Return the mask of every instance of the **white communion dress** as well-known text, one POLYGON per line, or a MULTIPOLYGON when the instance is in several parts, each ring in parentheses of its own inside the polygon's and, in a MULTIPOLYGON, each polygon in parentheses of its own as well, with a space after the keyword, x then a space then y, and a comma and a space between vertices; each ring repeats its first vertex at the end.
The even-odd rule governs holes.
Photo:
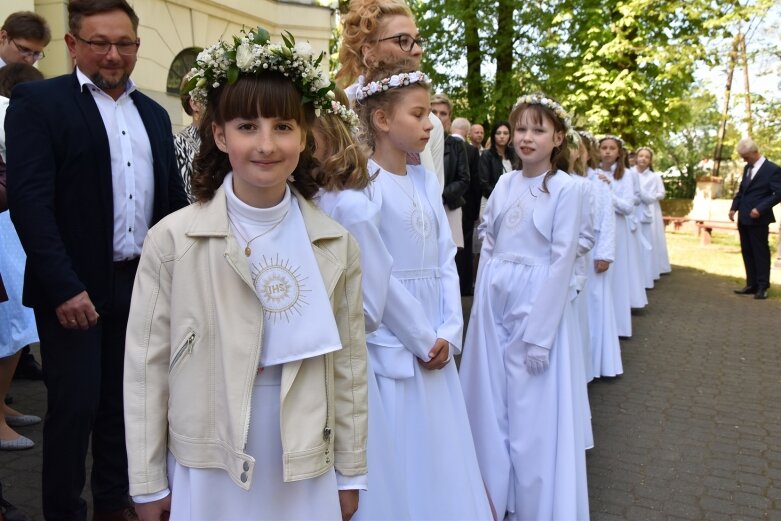
POLYGON ((661 274, 665 274, 671 271, 665 235, 664 223, 660 203, 665 196, 665 187, 660 174, 649 169, 642 172, 638 172, 644 197, 643 202, 646 206, 649 219, 643 226, 644 235, 651 245, 652 251, 652 268, 654 276, 657 280, 661 274))
POLYGON ((407 165, 407 176, 394 175, 370 160, 369 174, 378 174, 370 192, 372 200, 380 207, 380 231, 386 247, 393 257, 393 271, 389 282, 388 297, 380 328, 367 339, 382 400, 399 456, 398 467, 406 493, 411 518, 417 520, 491 520, 492 515, 480 473, 455 363, 451 360, 442 370, 427 370, 418 363, 418 359, 429 361, 429 352, 439 337, 449 342, 451 357, 459 352, 462 341, 463 322, 458 277, 454 261, 456 249, 452 240, 436 177, 420 166, 407 165))
MULTIPOLYGON (((379 232, 380 208, 366 196, 372 190, 367 187, 367 193, 355 190, 327 191, 322 189, 314 199, 316 203, 325 213, 345 227, 358 242, 361 256, 363 305, 367 336, 379 327, 384 312, 393 260, 385 247, 379 232)), ((351 520, 356 521, 409 520, 410 516, 406 492, 398 463, 402 459, 396 447, 396 441, 389 427, 389 420, 380 395, 372 359, 373 349, 369 349, 367 366, 368 380, 369 420, 367 448, 367 463, 369 468, 368 489, 360 491, 359 508, 351 520)))
POLYGON ((616 316, 614 307, 612 282, 614 273, 616 216, 613 210, 610 187, 592 171, 589 175, 589 181, 593 184, 594 224, 596 242, 594 248, 589 252, 587 264, 588 286, 588 309, 590 340, 593 372, 596 378, 606 376, 613 377, 623 373, 620 345, 616 325, 616 316), (594 265, 598 259, 610 263, 608 270, 598 274, 594 265))
POLYGON ((578 245, 579 214, 581 191, 567 174, 561 171, 547 180, 547 193, 540 189, 542 177, 526 178, 519 170, 501 177, 489 200, 480 229, 483 242, 474 303, 472 308, 460 373, 481 470, 500 520, 508 513, 510 520, 580 520, 589 518, 585 459, 584 418, 578 383, 584 380, 583 368, 572 362, 581 354, 572 333, 572 308, 569 304, 571 279, 578 245), (526 353, 531 344, 549 349, 550 366, 543 374, 531 375, 525 365, 526 353))

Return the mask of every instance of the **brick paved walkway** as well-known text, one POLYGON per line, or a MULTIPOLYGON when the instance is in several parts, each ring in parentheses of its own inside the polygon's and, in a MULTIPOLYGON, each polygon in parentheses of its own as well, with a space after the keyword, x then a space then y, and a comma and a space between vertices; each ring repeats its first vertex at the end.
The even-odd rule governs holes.
MULTIPOLYGON (((625 374, 620 378, 591 383, 590 391, 596 447, 588 453, 589 485, 593 521, 677 519, 708 520, 781 520, 781 301, 759 301, 731 294, 737 286, 731 280, 677 267, 672 275, 664 277, 649 294, 650 307, 634 316, 634 338, 622 343, 625 374)), ((32 450, 18 453, 0 452, 0 476, 7 498, 34 518, 40 521, 40 452, 41 430, 39 426, 19 430, 39 444, 32 450)), ((21 381, 11 386, 16 405, 24 412, 42 415, 46 407, 42 383, 21 381)))

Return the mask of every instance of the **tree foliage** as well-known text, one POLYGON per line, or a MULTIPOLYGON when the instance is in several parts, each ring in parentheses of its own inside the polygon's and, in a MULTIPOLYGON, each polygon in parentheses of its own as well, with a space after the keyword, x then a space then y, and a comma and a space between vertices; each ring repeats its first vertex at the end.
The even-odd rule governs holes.
MULTIPOLYGON (((447 93, 454 101, 456 113, 479 123, 506 118, 518 95, 540 90, 559 100, 575 117, 575 124, 596 133, 619 133, 630 146, 650 145, 679 160, 682 171, 694 173, 693 166, 712 154, 711 142, 704 136, 719 126, 715 99, 696 92, 695 71, 700 64, 714 65, 725 62, 724 44, 748 19, 769 9, 774 0, 753 0, 717 2, 707 0, 559 0, 517 3, 506 0, 414 0, 411 5, 426 43, 424 67, 432 75, 437 90, 447 93)), ((766 111, 758 110, 759 116, 774 119, 780 108, 766 103, 766 111)))

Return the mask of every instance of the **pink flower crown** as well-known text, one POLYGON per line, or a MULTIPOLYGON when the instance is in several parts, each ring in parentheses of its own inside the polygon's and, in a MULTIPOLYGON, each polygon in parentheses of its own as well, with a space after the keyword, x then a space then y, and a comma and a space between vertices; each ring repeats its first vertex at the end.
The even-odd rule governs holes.
POLYGON ((398 88, 407 86, 416 83, 421 83, 427 85, 430 83, 428 76, 424 73, 420 71, 396 74, 379 80, 366 83, 363 75, 358 78, 358 87, 355 93, 356 100, 361 101, 366 98, 373 95, 384 92, 392 88, 398 88))

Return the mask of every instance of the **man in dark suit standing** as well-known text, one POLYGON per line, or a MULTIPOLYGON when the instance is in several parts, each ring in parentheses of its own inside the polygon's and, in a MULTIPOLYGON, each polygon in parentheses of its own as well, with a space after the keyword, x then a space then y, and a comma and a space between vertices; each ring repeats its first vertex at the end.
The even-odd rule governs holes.
POLYGON ((469 187, 464 195, 465 203, 462 209, 462 225, 464 237, 464 249, 460 267, 461 296, 473 296, 473 256, 473 246, 474 228, 479 217, 481 191, 478 173, 480 150, 466 140, 470 129, 470 124, 467 119, 460 117, 454 119, 451 125, 451 135, 465 142, 467 154, 467 161, 470 178, 469 187))
POLYGON ((761 155, 755 143, 750 139, 742 139, 737 146, 737 151, 746 164, 739 189, 733 200, 729 214, 729 219, 734 221, 734 214, 738 211, 738 227, 746 275, 746 286, 734 293, 743 294, 754 294, 755 299, 766 300, 770 283, 770 253, 768 239, 769 224, 775 222, 772 208, 781 201, 781 168, 761 155))
POLYGON ((85 480, 85 457, 91 439, 93 463, 91 481, 96 521, 122 519, 128 506, 128 483, 122 400, 124 344, 131 292, 142 244, 148 228, 169 213, 188 204, 176 165, 170 121, 164 109, 137 90, 130 77, 135 65, 140 42, 137 35, 138 18, 126 0, 71 0, 68 5, 69 31, 64 38, 77 69, 70 75, 21 85, 14 89, 6 119, 8 154, 8 190, 11 215, 27 255, 23 302, 34 309, 40 335, 48 405, 43 434, 43 512, 47 520, 86 520, 87 506, 81 495, 85 480))

